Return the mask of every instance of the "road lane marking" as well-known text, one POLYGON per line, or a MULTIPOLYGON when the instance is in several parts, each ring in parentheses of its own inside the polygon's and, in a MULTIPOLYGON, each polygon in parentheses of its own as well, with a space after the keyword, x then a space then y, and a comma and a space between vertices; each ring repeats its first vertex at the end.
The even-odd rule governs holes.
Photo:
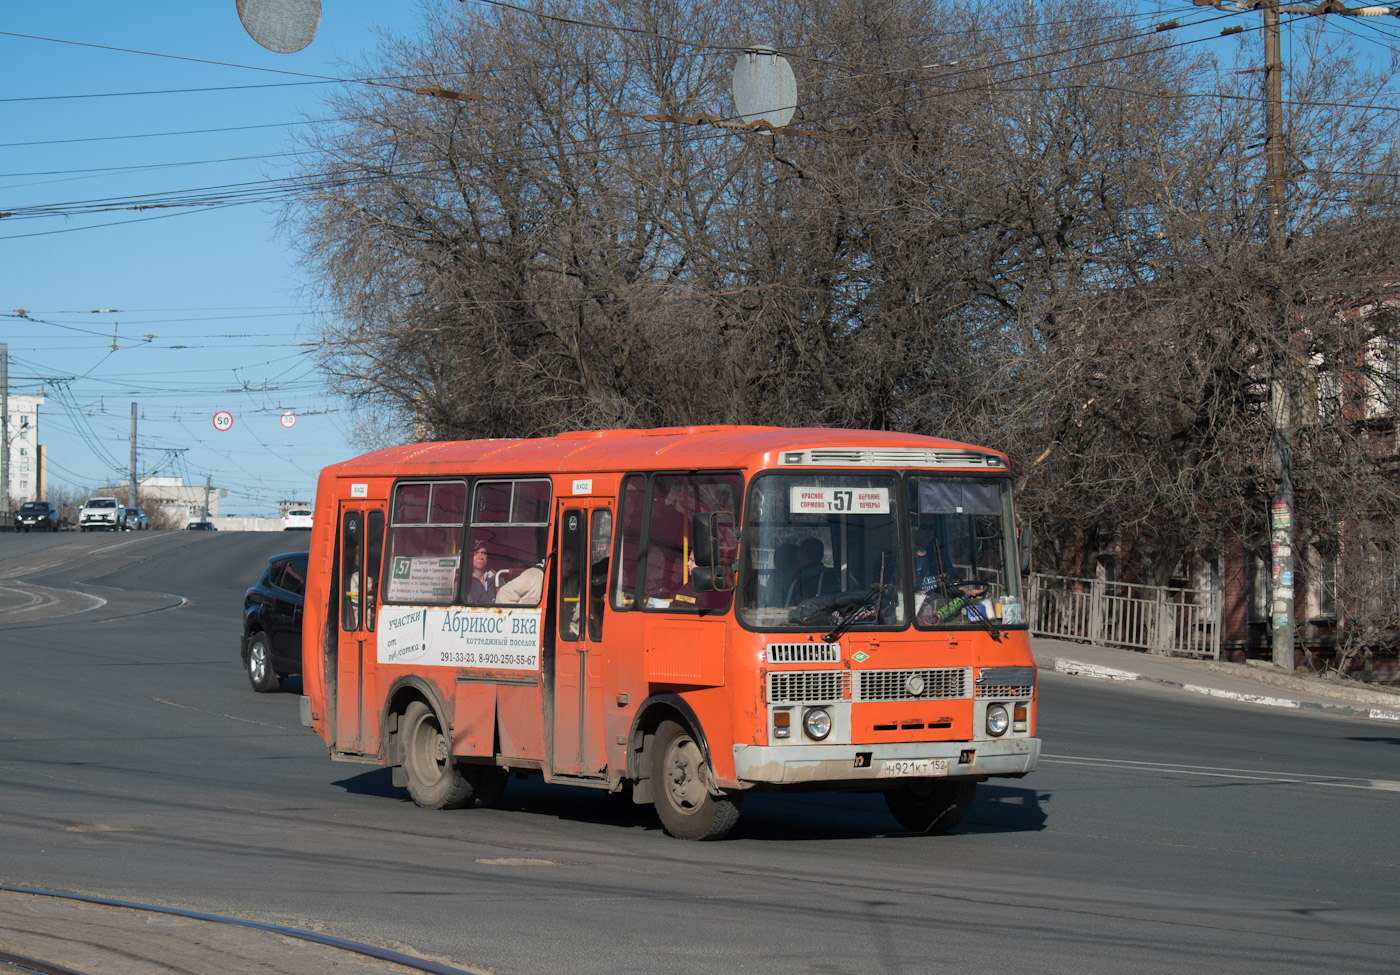
POLYGON ((1233 779, 1272 784, 1295 784, 1389 792, 1400 792, 1400 781, 1392 780, 1304 774, 1261 770, 1110 759, 1102 759, 1085 756, 1049 756, 1041 755, 1040 763, 1072 765, 1169 774, 1233 779))
POLYGON ((288 731, 289 729, 284 725, 251 719, 228 713, 183 704, 167 699, 159 697, 151 698, 158 703, 177 709, 225 718, 230 720, 288 731))

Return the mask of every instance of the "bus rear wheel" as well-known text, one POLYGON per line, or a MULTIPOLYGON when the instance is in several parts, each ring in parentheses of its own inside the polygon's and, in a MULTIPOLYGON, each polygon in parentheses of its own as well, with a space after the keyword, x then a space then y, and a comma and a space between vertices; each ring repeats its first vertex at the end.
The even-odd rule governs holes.
POLYGON ((655 809, 667 833, 679 839, 719 840, 729 833, 739 818, 741 797, 714 795, 711 788, 712 775, 703 753, 692 733, 680 723, 667 720, 659 725, 653 743, 652 780, 655 809))
POLYGON ((975 794, 976 783, 972 781, 923 780, 903 784, 885 791, 884 795, 890 811, 903 827, 911 831, 925 833, 944 833, 958 826, 970 808, 975 794))
POLYGON ((474 791, 471 781, 453 759, 450 743, 435 712, 423 701, 412 701, 401 718, 399 734, 401 761, 410 795, 416 804, 425 808, 446 809, 462 807, 472 800, 474 791))
POLYGON ((462 770, 471 785, 471 796, 480 806, 493 807, 499 804, 509 780, 509 773, 506 769, 495 766, 473 765, 463 765, 462 770))

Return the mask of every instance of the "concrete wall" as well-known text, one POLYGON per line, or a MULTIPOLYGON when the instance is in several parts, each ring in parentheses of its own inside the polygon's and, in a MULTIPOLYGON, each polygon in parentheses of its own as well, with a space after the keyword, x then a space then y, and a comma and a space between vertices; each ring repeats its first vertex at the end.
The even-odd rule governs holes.
MULTIPOLYGON (((282 526, 281 519, 277 517, 213 517, 209 519, 218 531, 269 532, 282 532, 282 526)), ((309 539, 309 532, 288 532, 288 536, 299 536, 309 539)), ((195 521, 200 519, 193 518, 189 521, 195 521)))

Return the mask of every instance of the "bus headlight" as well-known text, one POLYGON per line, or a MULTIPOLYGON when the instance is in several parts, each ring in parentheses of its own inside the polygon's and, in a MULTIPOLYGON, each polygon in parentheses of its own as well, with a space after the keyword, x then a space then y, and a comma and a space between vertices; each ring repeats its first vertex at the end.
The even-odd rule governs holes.
POLYGON ((823 708, 811 708, 805 712, 803 722, 805 734, 811 739, 818 741, 824 740, 831 732, 833 723, 830 714, 823 708))
POLYGON ((1001 737, 1008 729, 1010 721, 1007 710, 1002 704, 995 704, 988 707, 986 713, 986 730, 992 737, 1001 737))

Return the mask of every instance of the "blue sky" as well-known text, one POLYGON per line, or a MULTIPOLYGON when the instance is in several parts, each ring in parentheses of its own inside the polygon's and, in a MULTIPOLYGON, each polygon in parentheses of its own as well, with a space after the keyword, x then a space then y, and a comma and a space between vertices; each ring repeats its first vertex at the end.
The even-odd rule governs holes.
POLYGON ((50 484, 83 490, 126 480, 132 403, 138 404, 138 468, 227 489, 223 514, 273 515, 279 499, 311 499, 320 467, 361 452, 342 404, 331 396, 313 361, 322 319, 292 241, 278 228, 275 204, 86 212, 92 201, 129 205, 127 198, 249 183, 255 191, 286 171, 297 121, 321 115, 320 100, 333 86, 275 72, 344 76, 340 60, 374 49, 376 25, 411 34, 420 22, 420 7, 406 0, 326 0, 319 36, 301 52, 277 55, 259 46, 243 31, 234 0, 123 3, 73 0, 62 3, 5 3, 0 35, 0 212, 16 213, 0 220, 0 341, 8 344, 11 393, 45 393, 38 432, 48 451, 50 484), (211 419, 221 409, 234 416, 232 429, 219 432, 211 419), (290 430, 280 422, 284 411, 297 415, 290 430), (29 217, 35 206, 61 212, 29 217))

